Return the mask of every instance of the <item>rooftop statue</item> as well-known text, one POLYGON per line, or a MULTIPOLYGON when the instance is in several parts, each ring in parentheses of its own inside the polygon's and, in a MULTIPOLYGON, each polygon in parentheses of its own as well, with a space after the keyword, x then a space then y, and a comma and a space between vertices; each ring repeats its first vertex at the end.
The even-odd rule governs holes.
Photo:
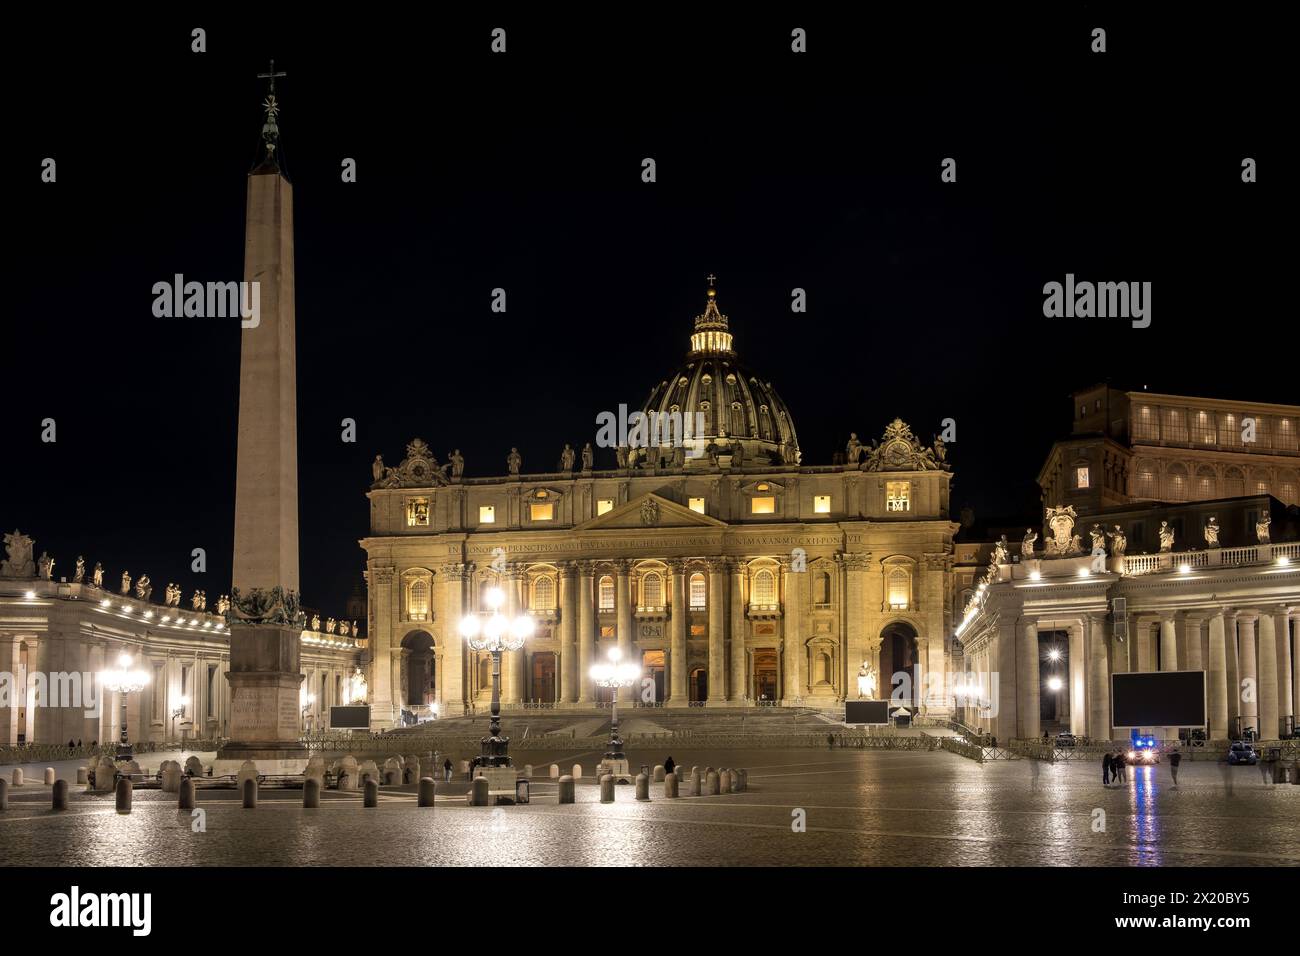
POLYGON ((96 588, 103 588, 103 577, 104 571, 100 562, 96 562, 95 566, 92 572, 91 585, 96 588))
POLYGON ((8 557, 0 566, 0 576, 7 577, 29 578, 34 576, 35 570, 32 555, 35 540, 15 529, 13 533, 4 535, 4 540, 8 557))
POLYGON ((85 561, 83 556, 78 556, 75 567, 74 576, 74 583, 83 583, 85 576, 85 561))
POLYGON ((55 562, 47 553, 43 552, 37 562, 39 570, 40 577, 45 580, 52 580, 53 569, 55 562))
POLYGON ((516 448, 512 447, 507 459, 508 471, 510 475, 519 476, 522 461, 521 456, 516 448))
POLYGON ((1256 531, 1257 539, 1260 544, 1266 544, 1270 543, 1270 532, 1269 527, 1271 523, 1271 515, 1265 512, 1256 524, 1256 531))
POLYGON ((1027 558, 1033 558, 1034 554, 1034 545, 1038 538, 1038 534, 1032 529, 1027 529, 1021 545, 1021 556, 1027 558))
POLYGON ((1120 525, 1116 524, 1113 531, 1107 533, 1107 537, 1111 540, 1111 552, 1113 556, 1122 557, 1125 555, 1127 542, 1126 536, 1120 525))
POLYGON ((1160 552, 1171 552, 1173 548, 1175 536, 1174 529, 1168 525, 1167 521, 1162 521, 1158 532, 1160 543, 1160 552))
POLYGON ((1220 528, 1218 524, 1216 516, 1211 516, 1204 528, 1205 545, 1209 548, 1216 548, 1220 547, 1219 540, 1219 534, 1220 528))

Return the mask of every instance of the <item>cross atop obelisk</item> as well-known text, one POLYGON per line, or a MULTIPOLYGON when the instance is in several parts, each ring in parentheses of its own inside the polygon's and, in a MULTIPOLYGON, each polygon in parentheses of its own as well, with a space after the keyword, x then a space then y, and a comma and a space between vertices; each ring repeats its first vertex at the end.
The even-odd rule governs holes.
POLYGON ((262 137, 266 154, 263 162, 278 166, 276 153, 279 143, 278 115, 281 110, 275 92, 275 82, 277 77, 285 77, 287 73, 275 71, 274 59, 271 59, 269 72, 257 74, 258 79, 269 79, 268 93, 262 104, 265 114, 265 120, 262 129, 262 137))

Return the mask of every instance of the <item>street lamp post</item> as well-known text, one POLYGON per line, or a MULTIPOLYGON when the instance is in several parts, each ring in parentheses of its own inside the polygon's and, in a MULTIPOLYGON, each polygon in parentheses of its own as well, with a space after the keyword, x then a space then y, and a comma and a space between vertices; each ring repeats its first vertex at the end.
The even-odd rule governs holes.
POLYGON ((310 735, 312 724, 312 712, 316 699, 315 693, 307 693, 301 709, 301 713, 307 734, 310 735))
POLYGON ((492 587, 485 593, 485 602, 490 612, 485 620, 478 614, 465 614, 460 623, 460 631, 472 650, 490 652, 492 659, 492 694, 489 736, 481 739, 482 754, 473 761, 476 767, 512 767, 508 752, 509 739, 500 735, 500 683, 501 655, 503 650, 518 651, 535 629, 534 619, 527 613, 512 617, 499 612, 505 596, 500 588, 492 587))
POLYGON ((621 663, 621 650, 616 645, 607 651, 608 663, 599 663, 592 665, 589 673, 595 685, 613 689, 609 749, 605 755, 606 766, 611 768, 611 773, 616 771, 611 765, 618 762, 617 772, 626 773, 626 757, 623 751, 623 742, 618 733, 618 722, 617 701, 619 689, 633 686, 641 678, 641 669, 631 663, 621 663))
POLYGON ((149 678, 147 672, 134 667, 134 658, 130 653, 124 652, 118 657, 118 669, 101 671, 99 675, 101 687, 111 692, 119 694, 121 703, 121 727, 120 738, 115 757, 116 761, 129 761, 134 758, 128 736, 128 694, 141 691, 148 682, 149 678))
MULTIPOLYGON (((178 706, 171 711, 172 734, 175 734, 175 723, 177 719, 183 717, 190 702, 189 697, 182 695, 178 700, 178 706)), ((182 739, 182 750, 184 749, 182 739)), ((183 739, 183 728, 182 730, 182 737, 183 739)))

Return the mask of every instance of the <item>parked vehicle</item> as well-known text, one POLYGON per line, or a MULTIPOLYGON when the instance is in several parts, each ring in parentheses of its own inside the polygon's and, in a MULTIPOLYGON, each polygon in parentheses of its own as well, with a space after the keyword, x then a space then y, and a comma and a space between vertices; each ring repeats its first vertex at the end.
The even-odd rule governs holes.
POLYGON ((1246 740, 1232 742, 1228 754, 1228 761, 1229 765, 1244 764, 1253 766, 1258 763, 1258 754, 1246 740))
POLYGON ((1061 732, 1056 735, 1055 743, 1057 747, 1075 747, 1078 743, 1078 738, 1071 733, 1065 732, 1061 732))

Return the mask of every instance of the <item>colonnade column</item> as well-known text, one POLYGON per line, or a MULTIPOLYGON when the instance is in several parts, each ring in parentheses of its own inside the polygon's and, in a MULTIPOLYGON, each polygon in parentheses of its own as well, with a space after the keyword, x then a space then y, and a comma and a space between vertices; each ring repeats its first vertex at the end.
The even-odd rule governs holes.
POLYGON ((1020 701, 1017 662, 1018 641, 1020 626, 1015 623, 1002 623, 997 626, 993 644, 996 657, 991 663, 998 676, 997 688, 993 701, 997 708, 993 722, 994 734, 998 739, 1000 745, 1005 746, 1016 735, 1019 724, 1020 701))
POLYGON ((1087 735, 1087 658, 1086 654, 1085 625, 1081 620, 1068 626, 1068 651, 1069 667, 1068 671, 1070 718, 1070 733, 1081 737, 1087 735))
MULTIPOLYGON (((633 614, 630 575, 630 564, 626 561, 619 561, 616 566, 616 628, 617 644, 624 660, 630 660, 633 623, 633 614)), ((617 689, 617 698, 620 703, 629 703, 632 699, 632 687, 617 689)))
POLYGON ((725 559, 711 559, 708 564, 708 704, 723 703, 726 699, 726 685, 725 630, 727 596, 728 592, 727 565, 725 559))
POLYGON ((560 625, 559 698, 559 703, 568 703, 576 700, 577 694, 577 569, 573 562, 563 562, 559 570, 560 625))
POLYGON ((592 704, 594 699, 593 686, 590 673, 595 645, 596 596, 594 586, 594 570, 591 562, 581 562, 578 582, 579 625, 577 638, 578 642, 578 683, 579 691, 577 700, 580 705, 588 706, 592 704))
POLYGON ((1038 631, 1036 622, 1021 618, 1018 628, 1018 644, 1016 656, 1016 677, 1018 704, 1018 718, 1017 726, 1020 738, 1032 740, 1040 736, 1040 677, 1038 643, 1038 631))
POLYGON ((731 675, 728 698, 741 703, 747 698, 748 671, 746 645, 746 620, 743 602, 743 587, 744 563, 732 559, 728 564, 730 583, 730 651, 731 675))
MULTIPOLYGON (((1177 634, 1174 614, 1162 614, 1160 621, 1160 656, 1159 667, 1160 671, 1173 671, 1178 669, 1177 634)), ((1164 739, 1176 739, 1178 735, 1178 728, 1165 726, 1164 731, 1164 739)))
POLYGON ((1206 665, 1202 657, 1202 646, 1204 621, 1199 618, 1191 618, 1185 615, 1180 615, 1179 625, 1185 636, 1183 643, 1186 650, 1185 657, 1179 658, 1184 670, 1204 670, 1206 665))
POLYGON ((1257 733, 1261 731, 1259 719, 1259 685, 1257 665, 1255 625, 1259 615, 1253 609, 1238 615, 1239 695, 1242 732, 1251 727, 1255 728, 1257 733))
POLYGON ((784 661, 783 699, 787 705, 793 705, 795 698, 801 698, 803 694, 800 678, 800 659, 804 652, 802 645, 801 629, 802 619, 801 586, 805 573, 793 572, 790 560, 783 560, 782 565, 785 603, 783 609, 782 626, 784 661))
POLYGON ((1258 673, 1258 707, 1260 726, 1260 738, 1270 740, 1277 739, 1279 735, 1279 689, 1276 634, 1273 617, 1266 608, 1261 614, 1259 620, 1258 673))
POLYGON ((1207 691, 1208 711, 1208 735, 1211 740, 1221 740, 1229 737, 1229 686, 1228 679, 1224 612, 1219 608, 1209 617, 1208 665, 1207 669, 1208 685, 1207 691))
POLYGON ((446 650, 446 661, 443 673, 443 698, 440 702, 439 713, 444 716, 464 715, 465 710, 463 680, 464 640, 460 635, 459 626, 464 607, 463 594, 463 583, 468 570, 464 564, 450 564, 443 567, 443 601, 444 611, 441 628, 446 650))
POLYGON ((1279 688, 1279 720, 1284 721, 1295 714, 1293 699, 1296 678, 1293 669, 1295 665, 1292 654, 1290 638, 1289 609, 1284 606, 1277 606, 1272 611, 1274 622, 1279 688))
POLYGON ((1237 719, 1241 713, 1241 686, 1239 678, 1239 664, 1237 630, 1237 612, 1233 611, 1224 613, 1225 659, 1227 721, 1225 725, 1225 737, 1230 737, 1239 732, 1237 719))
POLYGON ((670 621, 669 696, 670 706, 685 707, 689 705, 689 697, 687 688, 688 668, 687 652, 688 604, 685 574, 685 561, 670 561, 672 608, 670 621))
POLYGON ((1110 724, 1110 677, 1107 656, 1106 618, 1102 613, 1088 616, 1086 621, 1089 658, 1089 698, 1090 704, 1087 736, 1095 740, 1110 740, 1112 731, 1110 724))

